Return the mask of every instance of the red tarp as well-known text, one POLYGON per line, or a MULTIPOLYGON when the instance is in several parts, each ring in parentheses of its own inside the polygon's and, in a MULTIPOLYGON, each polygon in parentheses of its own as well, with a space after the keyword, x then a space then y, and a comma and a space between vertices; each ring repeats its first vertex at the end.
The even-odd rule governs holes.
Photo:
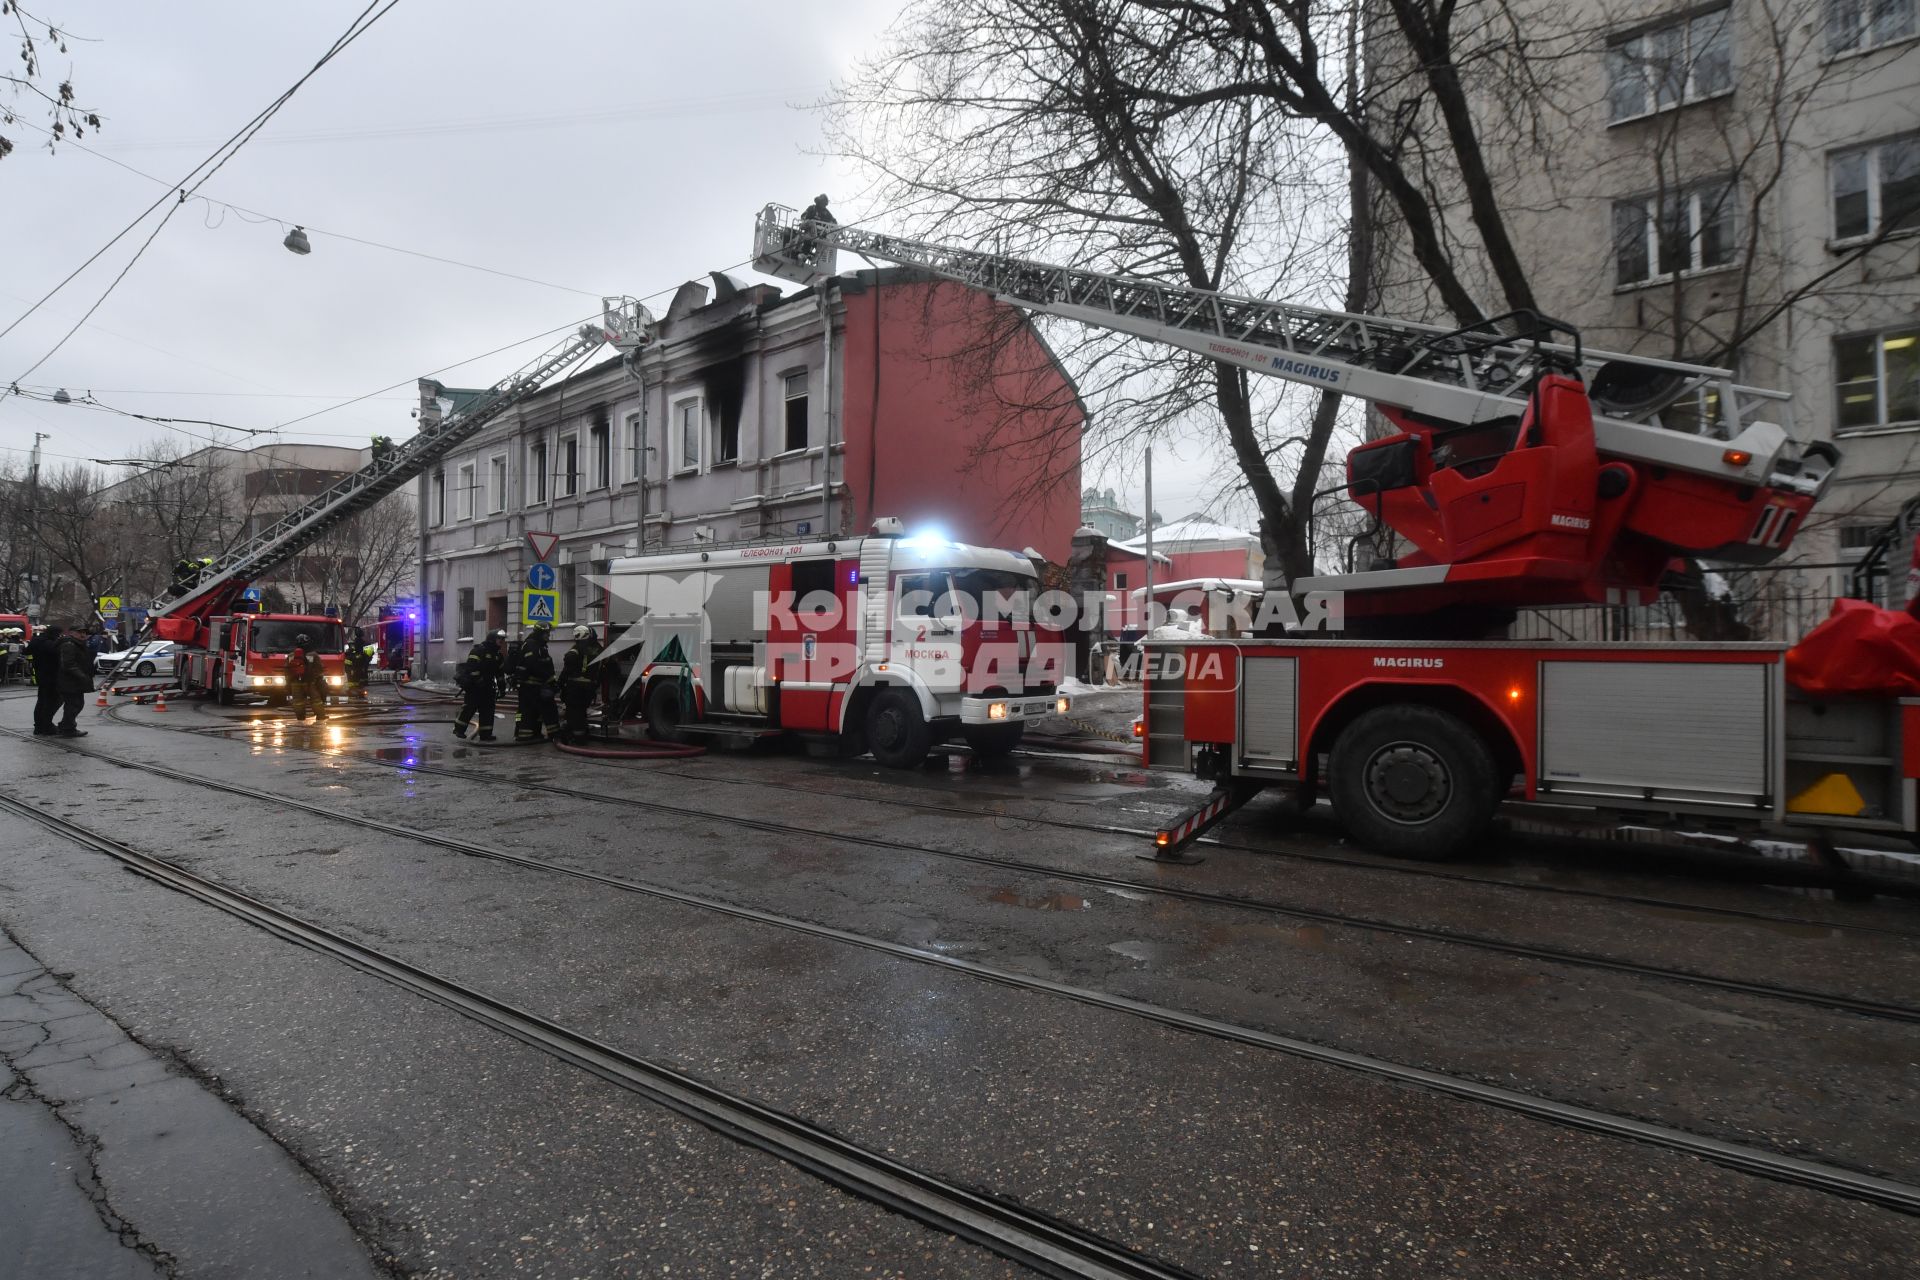
POLYGON ((1841 599, 1835 601, 1831 615, 1785 655, 1786 677, 1796 688, 1817 695, 1861 694, 1885 696, 1920 697, 1920 618, 1861 600, 1841 599))

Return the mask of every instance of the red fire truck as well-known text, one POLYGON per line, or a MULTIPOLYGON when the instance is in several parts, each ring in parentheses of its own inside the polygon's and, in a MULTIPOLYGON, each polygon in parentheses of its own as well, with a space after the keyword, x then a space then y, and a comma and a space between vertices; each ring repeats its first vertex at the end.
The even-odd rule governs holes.
POLYGON ((1070 671, 1063 633, 1032 621, 1036 572, 1027 556, 924 536, 903 536, 899 521, 885 518, 869 536, 635 557, 614 561, 607 582, 611 627, 626 629, 608 647, 606 658, 626 665, 624 705, 642 709, 652 735, 671 742, 693 738, 739 742, 791 733, 850 751, 867 750, 883 765, 906 769, 922 763, 935 743, 957 737, 981 754, 1002 755, 1018 746, 1026 724, 1070 709, 1055 689, 1070 671))
POLYGON ((183 691, 211 693, 219 703, 229 703, 243 694, 264 696, 270 706, 281 706, 288 698, 286 664, 300 636, 309 639, 309 652, 319 655, 330 697, 344 696, 344 626, 338 618, 312 615, 235 613, 200 619, 164 619, 157 628, 163 639, 176 639, 183 647, 178 659, 178 679, 183 691))
POLYGON ((1738 385, 1729 370, 1586 351, 1572 327, 1524 312, 1454 330, 1094 273, 849 227, 805 226, 783 207, 767 206, 756 223, 756 268, 807 283, 832 272, 837 249, 917 267, 1025 308, 1184 348, 1237 367, 1363 399, 1391 429, 1348 455, 1347 493, 1372 525, 1348 544, 1345 572, 1269 586, 1269 595, 1318 597, 1344 616, 1341 629, 1235 641, 1184 636, 1147 647, 1143 723, 1148 764, 1191 771, 1221 784, 1206 803, 1157 838, 1169 854, 1263 786, 1331 794, 1338 818, 1365 844, 1404 856, 1445 857, 1471 845, 1506 801, 1743 824, 1914 833, 1920 760, 1920 700, 1815 698, 1788 688, 1779 644, 1547 644, 1504 639, 1519 608, 1650 604, 1677 559, 1762 565, 1788 549, 1839 461, 1833 446, 1792 437, 1786 394, 1738 385), (1717 407, 1707 428, 1663 421, 1672 406, 1717 407))

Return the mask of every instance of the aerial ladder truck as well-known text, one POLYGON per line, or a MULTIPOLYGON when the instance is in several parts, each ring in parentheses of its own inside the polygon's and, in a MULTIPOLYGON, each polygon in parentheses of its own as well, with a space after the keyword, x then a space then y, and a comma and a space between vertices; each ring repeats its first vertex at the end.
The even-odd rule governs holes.
POLYGON ((1419 858, 1452 857, 1479 841, 1501 805, 1542 805, 1557 814, 1808 832, 1830 851, 1834 831, 1914 833, 1920 760, 1920 699, 1811 699, 1788 687, 1781 645, 1754 643, 1601 643, 1508 641, 1503 627, 1519 608, 1651 604, 1676 559, 1764 565, 1789 549, 1840 460, 1831 444, 1799 442, 1788 429, 1789 395, 1737 383, 1727 369, 1586 350, 1572 326, 1524 312, 1453 329, 1133 279, 803 219, 769 204, 755 222, 755 268, 809 285, 835 273, 840 252, 917 269, 1025 309, 1168 344, 1250 371, 1357 397, 1397 429, 1348 454, 1345 490, 1400 553, 1268 589, 1340 594, 1343 630, 1248 639, 1193 638, 1150 645, 1140 727, 1148 765, 1187 770, 1218 785, 1209 800, 1156 837, 1167 858, 1262 787, 1287 788, 1308 802, 1324 789, 1349 834, 1381 852, 1419 858), (1702 433, 1663 426, 1662 411, 1707 391, 1717 396, 1719 420, 1702 433))
MULTIPOLYGON (((240 693, 263 694, 271 701, 286 695, 284 667, 295 636, 308 633, 330 679, 341 674, 341 621, 335 618, 259 614, 239 608, 247 588, 425 471, 557 376, 608 344, 629 355, 653 341, 655 321, 645 307, 631 298, 605 298, 600 324, 585 324, 550 349, 490 387, 455 412, 425 419, 412 439, 375 455, 365 467, 344 477, 310 501, 206 562, 195 579, 151 606, 144 639, 149 635, 182 646, 176 668, 182 689, 228 701, 240 693)), ((123 674, 117 669, 106 677, 110 689, 123 674)))

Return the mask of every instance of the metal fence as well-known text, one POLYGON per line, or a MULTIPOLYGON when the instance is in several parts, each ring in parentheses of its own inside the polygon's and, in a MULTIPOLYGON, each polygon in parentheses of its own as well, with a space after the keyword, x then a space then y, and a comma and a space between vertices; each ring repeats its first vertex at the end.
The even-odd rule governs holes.
POLYGON ((1667 592, 1651 605, 1626 607, 1600 606, 1523 610, 1510 630, 1513 640, 1590 642, 1621 641, 1655 642, 1709 639, 1796 642, 1828 616, 1835 599, 1846 596, 1851 562, 1783 565, 1708 573, 1704 597, 1692 601, 1692 618, 1685 602, 1667 592))

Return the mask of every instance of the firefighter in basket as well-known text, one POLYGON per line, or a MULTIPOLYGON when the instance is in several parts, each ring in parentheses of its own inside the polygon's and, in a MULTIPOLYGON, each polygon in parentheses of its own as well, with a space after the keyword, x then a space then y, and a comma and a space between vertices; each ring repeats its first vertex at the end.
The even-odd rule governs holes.
POLYGON ((548 645, 550 633, 545 624, 535 624, 520 643, 513 672, 518 688, 518 712, 515 731, 516 738, 540 739, 558 735, 560 724, 557 700, 558 675, 548 645))

